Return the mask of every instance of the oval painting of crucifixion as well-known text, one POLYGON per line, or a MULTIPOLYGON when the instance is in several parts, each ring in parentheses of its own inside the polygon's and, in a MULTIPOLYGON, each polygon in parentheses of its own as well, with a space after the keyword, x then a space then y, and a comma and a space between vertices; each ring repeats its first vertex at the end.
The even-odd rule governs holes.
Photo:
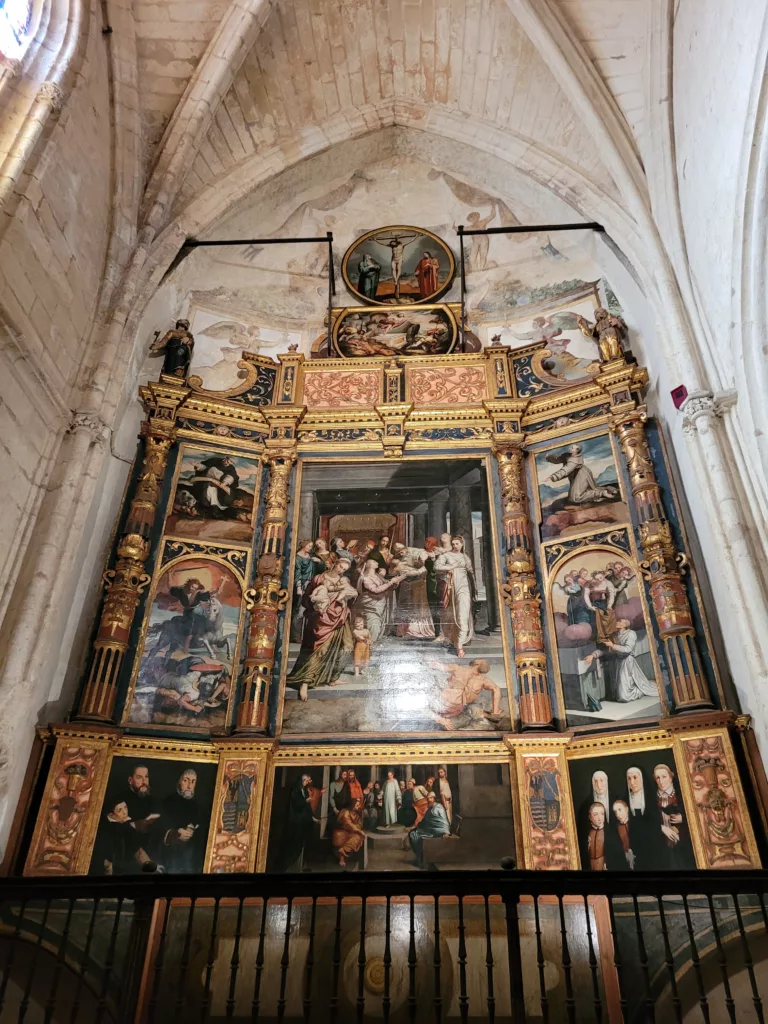
POLYGON ((424 229, 409 226, 395 225, 373 230, 356 240, 345 253, 342 264, 342 275, 349 290, 366 303, 393 304, 425 303, 435 300, 450 287, 455 271, 455 262, 453 254, 446 244, 434 234, 424 229))

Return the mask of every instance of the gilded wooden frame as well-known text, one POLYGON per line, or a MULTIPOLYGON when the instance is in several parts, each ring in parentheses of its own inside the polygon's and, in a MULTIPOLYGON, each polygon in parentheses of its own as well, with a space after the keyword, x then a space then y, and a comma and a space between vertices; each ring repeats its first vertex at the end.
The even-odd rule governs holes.
POLYGON ((496 741, 480 740, 476 742, 420 742, 343 744, 339 743, 307 744, 278 747, 272 757, 264 795, 256 870, 262 873, 266 868, 276 771, 280 768, 294 766, 323 767, 341 762, 351 762, 364 766, 390 763, 425 764, 444 763, 449 765, 462 764, 507 764, 509 771, 510 801, 517 848, 520 848, 518 825, 519 816, 516 795, 515 760, 502 739, 496 741))
POLYGON ((527 757, 551 758, 556 761, 560 779, 561 812, 569 861, 564 867, 574 869, 580 868, 575 814, 566 751, 571 740, 570 736, 558 736, 530 738, 524 735, 506 735, 505 740, 514 753, 517 796, 517 802, 515 806, 516 820, 520 825, 519 849, 523 849, 523 867, 528 870, 539 869, 534 856, 532 837, 536 829, 531 814, 529 796, 525 787, 525 761, 527 757))
MULTIPOLYGON (((335 451, 332 456, 300 455, 296 471, 291 528, 292 546, 289 554, 290 564, 287 586, 289 596, 284 613, 284 625, 280 664, 276 730, 275 734, 279 739, 283 734, 282 727, 290 642, 290 626, 294 596, 295 544, 299 542, 298 527, 303 470, 304 464, 337 465, 358 465, 372 462, 390 465, 392 461, 382 457, 373 457, 369 454, 346 457, 335 451)), ((498 543, 493 542, 494 568, 497 601, 502 619, 501 630, 505 676, 510 715, 513 722, 517 720, 516 677, 509 633, 510 621, 505 609, 502 587, 505 577, 498 543)), ((406 455, 400 464, 410 461, 452 461, 463 459, 479 461, 485 465, 489 512, 494 542, 500 535, 495 499, 497 492, 492 472, 492 456, 487 450, 460 451, 452 455, 441 453, 437 455, 406 455)), ((435 732, 423 734, 397 733, 333 733, 334 738, 341 740, 364 738, 373 741, 417 736, 422 739, 442 736, 446 734, 435 732)), ((325 734, 292 732, 284 734, 290 738, 318 739, 325 734)), ((493 734, 477 733, 478 737, 486 739, 493 734)), ((467 732, 456 734, 464 737, 472 734, 467 732)))
POLYGON ((159 547, 152 582, 147 596, 143 619, 132 667, 120 724, 125 727, 131 727, 154 732, 209 735, 211 729, 189 725, 171 725, 133 722, 130 717, 132 704, 146 642, 154 600, 160 580, 165 573, 182 563, 191 560, 209 560, 224 566, 234 574, 241 586, 241 602, 235 646, 232 657, 232 685, 227 705, 226 722, 231 720, 236 688, 234 684, 242 646, 245 621, 245 593, 249 585, 251 554, 250 550, 226 544, 199 542, 186 538, 163 537, 159 547), (244 574, 231 562, 220 555, 205 552, 206 547, 230 549, 232 553, 245 556, 245 569, 244 574), (162 558, 168 544, 192 545, 203 549, 184 552, 163 563, 162 558))
POLYGON ((425 303, 434 301, 449 290, 455 277, 456 263, 454 255, 448 244, 432 232, 426 229, 405 225, 386 225, 365 233, 352 242, 346 251, 342 259, 341 266, 342 275, 345 285, 352 295, 364 301, 372 301, 380 308, 388 303, 381 301, 377 303, 362 294, 351 282, 348 271, 349 260, 357 247, 366 240, 383 232, 399 231, 403 233, 413 233, 430 238, 437 247, 447 256, 449 263, 449 273, 446 282, 439 287, 437 291, 423 300, 425 303))
MULTIPOLYGON (((451 330, 451 339, 444 353, 441 353, 434 358, 440 358, 453 352, 458 339, 458 323, 450 304, 424 303, 412 303, 410 304, 382 304, 370 306, 355 306, 342 308, 334 320, 331 337, 335 357, 356 364, 357 359, 368 357, 347 356, 341 350, 338 340, 338 334, 345 320, 350 316, 364 314, 372 314, 381 315, 387 313, 407 314, 409 312, 431 312, 444 314, 451 330)), ((399 357, 398 350, 393 349, 390 356, 380 355, 379 358, 390 359, 399 357)), ((407 353, 409 357, 418 356, 418 353, 407 353)))

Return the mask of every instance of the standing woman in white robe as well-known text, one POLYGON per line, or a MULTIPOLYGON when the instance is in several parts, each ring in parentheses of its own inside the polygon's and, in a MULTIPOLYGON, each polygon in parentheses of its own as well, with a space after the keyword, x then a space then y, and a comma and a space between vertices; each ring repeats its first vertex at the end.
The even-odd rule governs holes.
POLYGON ((616 687, 616 699, 620 702, 629 702, 645 696, 658 696, 657 685, 647 679, 634 654, 638 640, 637 633, 629 628, 630 624, 628 619, 619 619, 616 624, 617 630, 613 640, 605 644, 618 658, 618 669, 616 687))
POLYGON ((473 604, 475 591, 473 565, 464 550, 464 538, 454 536, 451 540, 451 550, 440 554, 435 560, 434 567, 438 583, 438 596, 440 608, 441 637, 450 642, 455 647, 459 659, 465 656, 464 648, 469 645, 474 638, 474 625, 473 604))

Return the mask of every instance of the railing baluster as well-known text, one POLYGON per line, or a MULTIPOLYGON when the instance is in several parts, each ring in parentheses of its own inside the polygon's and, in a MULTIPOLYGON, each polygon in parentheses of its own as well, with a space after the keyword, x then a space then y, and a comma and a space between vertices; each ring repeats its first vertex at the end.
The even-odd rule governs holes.
POLYGON ((66 956, 66 949, 73 912, 76 900, 70 898, 68 909, 57 955, 44 1016, 44 1024, 51 1024, 56 1004, 56 996, 62 970, 66 956))
POLYGON ((114 963, 117 938, 119 931, 120 922, 124 897, 118 897, 114 920, 107 952, 105 959, 104 972, 97 1005, 97 1015, 95 1024, 100 1024, 105 1010, 112 970, 114 963))
POLYGON ((545 975, 545 959, 543 955, 543 948, 541 938, 540 916, 539 909, 539 897, 534 895, 534 914, 537 949, 537 963, 539 979, 540 1001, 543 1023, 547 1024, 549 1017, 548 999, 545 975))
POLYGON ((594 1018, 598 1023, 602 1022, 603 1016, 602 1000, 600 994, 599 978, 591 925, 591 911, 586 893, 583 898, 586 922, 589 953, 589 962, 592 981, 594 1018))
POLYGON ((219 898, 215 898, 208 952, 206 963, 203 997, 201 1001, 201 1024, 207 1020, 210 1014, 212 973, 214 968, 216 956, 216 943, 218 935, 218 924, 220 905, 219 898))
POLYGON ((506 925, 507 935, 507 955, 510 987, 511 1017, 513 1024, 525 1024, 526 1016, 524 1000, 524 981, 523 977, 518 913, 519 893, 507 893, 502 896, 505 906, 506 925))
POLYGON ((178 991, 175 1008, 177 1020, 183 1011, 187 976, 189 964, 191 940, 196 899, 193 895, 190 901, 190 905, 186 931, 180 966, 180 974, 178 986, 178 991))
POLYGON ((22 924, 28 901, 24 899, 20 902, 18 915, 12 937, 9 940, 9 946, 3 971, 3 975, 0 981, 0 1016, 4 1006, 6 989, 10 978, 15 956, 16 949, 20 946, 19 942, 22 924))
POLYGON ((440 935, 439 896, 434 896, 434 923, 433 927, 434 937, 434 955, 433 959, 434 977, 434 994, 433 998, 434 1014, 436 1024, 440 1024, 442 1017, 441 970, 440 935))
POLYGON ((459 935, 458 960, 459 965, 460 985, 459 1001, 461 1020, 466 1023, 468 1021, 469 1007, 469 1000, 467 992, 467 974, 466 970, 467 958, 465 939, 464 910, 463 905, 463 895, 458 897, 459 903, 459 923, 458 927, 459 935))
POLYGON ((682 1009, 678 991, 673 954, 670 943, 662 897, 657 895, 656 899, 659 911, 665 954, 665 963, 670 982, 672 1004, 675 1017, 678 1024, 682 1024, 682 1009))
MULTIPOLYGON (((77 1024, 79 1014, 82 989, 90 952, 100 900, 96 897, 92 904, 92 909, 82 956, 80 969, 77 975, 77 981, 68 1024, 77 1024)), ((0 1000, 0 1015, 2 1011, 2 1004, 0 1000)))
POLYGON ((357 1019, 359 1024, 363 1024, 365 1008, 365 978, 366 956, 366 897, 363 895, 361 904, 360 929, 360 934, 358 956, 358 987, 356 1003, 357 1019))
POLYGON ((565 919, 563 897, 558 895, 559 912, 561 932, 561 955, 565 978, 566 996, 566 1011, 569 1024, 576 1024, 576 1009, 573 986, 571 960, 567 938, 567 931, 565 919))
POLYGON ((409 942, 408 964, 409 974, 409 993, 408 997, 409 1013, 409 1020, 415 1023, 417 1015, 416 976, 417 961, 415 939, 415 913, 414 896, 410 895, 409 942))
POLYGON ((225 1019, 231 1019, 234 1014, 236 999, 236 990, 237 978, 240 962, 239 954, 244 900, 242 894, 239 898, 232 955, 230 961, 230 976, 225 1011, 225 1019))
POLYGON ((330 1020, 332 1024, 338 1020, 339 995, 338 997, 341 953, 341 929, 342 907, 342 898, 337 896, 336 917, 334 933, 334 941, 332 957, 332 987, 330 1001, 330 1020))
POLYGON ((484 895, 484 912, 485 922, 486 944, 487 1004, 488 1020, 491 1024, 495 1024, 494 966, 494 962, 492 948, 492 936, 490 914, 489 898, 487 894, 484 895))
POLYGON ((292 908, 293 898, 289 897, 287 901, 286 916, 286 923, 284 935, 284 944, 281 959, 280 987, 277 1005, 277 1016, 279 1020, 284 1019, 286 1003, 285 996, 286 992, 287 974, 290 962, 290 952, 289 948, 290 940, 292 917, 292 908))
POLYGON ((754 971, 753 960, 744 926, 738 894, 733 893, 732 898, 734 903, 745 964, 749 977, 752 994, 752 999, 759 1024, 764 1024, 764 1017, 762 1003, 754 971))
POLYGON ((160 988, 160 977, 163 969, 164 963, 168 924, 172 902, 171 897, 164 900, 165 905, 159 943, 154 965, 152 992, 148 1009, 148 1016, 149 1024, 154 1023, 160 988))
POLYGON ((33 980, 40 948, 41 948, 50 908, 52 902, 50 899, 46 901, 37 941, 34 946, 30 967, 19 1009, 18 1020, 19 1024, 23 1024, 25 1019, 30 999, 33 980))
POLYGON ((641 918, 637 898, 633 895, 633 903, 638 949, 645 991, 646 1013, 647 1020, 652 1024, 655 1020, 655 1003, 651 986, 649 964, 645 944, 641 918))
POLYGON ((310 921, 309 934, 309 938, 304 970, 304 985, 303 1008, 304 1018, 305 1024, 309 1024, 311 1018, 312 1002, 312 995, 311 991, 312 983, 312 977, 314 962, 314 945, 316 918, 316 913, 317 897, 313 895, 310 921))
POLYGON ((710 1024, 710 1012, 701 967, 689 905, 687 896, 683 896, 683 903, 692 961, 696 978, 699 995, 699 1004, 704 1024, 710 1024))
POLYGON ((382 1014, 385 1022, 389 1022, 390 1008, 391 1004, 390 991, 391 953, 391 947, 390 943, 391 935, 391 922, 390 917, 391 913, 390 896, 386 896, 385 925, 384 973, 384 988, 382 1000, 382 1014))
POLYGON ((256 1021, 259 1017, 260 1005, 260 992, 264 960, 265 935, 268 916, 268 900, 265 896, 262 900, 261 917, 257 953, 255 965, 254 989, 252 1003, 251 1019, 256 1021))
POLYGON ((628 1014, 628 1004, 625 997, 624 988, 623 962, 621 954, 612 896, 608 896, 609 917, 612 936, 613 952, 613 961, 617 977, 619 992, 619 1004, 623 1020, 627 1020, 628 1014))
POLYGON ((735 1003, 732 996, 728 974, 727 962, 722 944, 712 896, 708 895, 707 897, 716 945, 718 963, 723 981, 723 986, 725 1003, 731 1024, 736 1024, 736 1020, 735 1003))

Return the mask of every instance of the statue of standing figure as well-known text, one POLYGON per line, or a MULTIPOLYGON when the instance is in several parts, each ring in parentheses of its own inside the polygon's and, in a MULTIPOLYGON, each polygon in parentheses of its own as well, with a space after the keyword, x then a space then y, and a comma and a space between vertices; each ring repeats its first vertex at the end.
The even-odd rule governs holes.
POLYGON ((187 379, 194 347, 194 338, 189 329, 191 323, 185 319, 176 320, 176 327, 167 331, 163 337, 158 339, 159 331, 149 353, 152 356, 163 354, 164 358, 162 369, 163 374, 183 379, 187 379))
POLYGON ((621 317, 613 315, 607 310, 599 307, 595 312, 596 319, 594 324, 579 315, 577 319, 578 326, 585 337, 597 340, 600 354, 600 362, 604 363, 623 358, 624 354, 623 341, 627 328, 626 324, 621 317))

